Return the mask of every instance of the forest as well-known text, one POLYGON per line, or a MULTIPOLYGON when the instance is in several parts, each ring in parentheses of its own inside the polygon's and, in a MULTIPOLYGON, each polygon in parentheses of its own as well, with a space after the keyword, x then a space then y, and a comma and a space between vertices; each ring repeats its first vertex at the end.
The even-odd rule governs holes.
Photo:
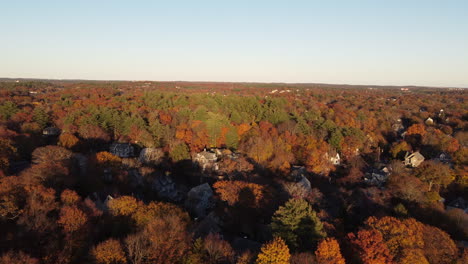
POLYGON ((79 263, 112 264, 255 264, 388 264, 467 264, 468 257, 468 89, 413 87, 358 86, 317 84, 109 81, 1 80, 0 85, 0 264, 79 263))

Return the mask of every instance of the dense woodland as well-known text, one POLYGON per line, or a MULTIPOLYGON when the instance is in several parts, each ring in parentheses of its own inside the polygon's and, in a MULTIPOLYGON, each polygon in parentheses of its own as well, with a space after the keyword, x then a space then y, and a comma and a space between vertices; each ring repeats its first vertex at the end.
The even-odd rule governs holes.
POLYGON ((0 263, 89 263, 106 264, 181 263, 185 264, 216 263, 370 264, 399 263, 468 263, 468 91, 462 89, 294 84, 153 82, 127 82, 31 81, 0 81, 0 263))

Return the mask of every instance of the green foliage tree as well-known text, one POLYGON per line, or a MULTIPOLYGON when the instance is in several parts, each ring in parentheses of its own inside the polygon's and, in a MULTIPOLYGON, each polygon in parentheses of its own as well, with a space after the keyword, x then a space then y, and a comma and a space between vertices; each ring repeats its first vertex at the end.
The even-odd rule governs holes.
POLYGON ((341 144, 344 138, 340 130, 339 129, 335 129, 331 134, 329 140, 329 144, 336 149, 339 150, 341 149, 341 144))
POLYGON ((218 113, 208 112, 208 118, 206 122, 206 125, 209 137, 209 143, 211 147, 216 147, 218 138, 221 136, 221 129, 223 126, 227 126, 229 125, 229 121, 227 117, 223 115, 218 113))
POLYGON ((33 112, 33 119, 36 123, 40 125, 41 128, 44 128, 50 121, 49 115, 45 109, 41 107, 37 107, 39 108, 35 108, 33 112))
POLYGON ((234 127, 230 127, 227 133, 226 134, 226 146, 231 149, 237 149, 239 142, 239 137, 237 131, 238 130, 234 127))
POLYGON ((10 101, 6 101, 6 102, 0 105, 0 116, 3 120, 7 120, 13 115, 19 111, 19 110, 17 106, 14 102, 10 101))
POLYGON ((174 146, 169 154, 169 155, 173 162, 176 162, 184 160, 190 159, 190 155, 188 146, 184 143, 183 142, 174 146))
POLYGON ((271 227, 274 235, 283 238, 292 249, 304 248, 302 249, 311 248, 313 243, 327 235, 323 229, 323 225, 310 205, 306 200, 300 199, 290 199, 285 205, 280 207, 274 214, 272 218, 271 227))

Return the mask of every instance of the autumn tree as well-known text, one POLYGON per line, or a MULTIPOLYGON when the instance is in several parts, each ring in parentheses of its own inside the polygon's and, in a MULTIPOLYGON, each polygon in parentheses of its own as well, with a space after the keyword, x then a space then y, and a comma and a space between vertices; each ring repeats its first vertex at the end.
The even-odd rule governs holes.
POLYGON ((10 163, 10 159, 17 151, 16 147, 13 146, 13 142, 11 140, 7 139, 0 138, 0 170, 1 170, 5 172, 9 167, 10 163))
POLYGON ((16 219, 22 212, 22 206, 24 202, 25 196, 23 187, 22 182, 20 178, 15 176, 6 177, 0 178, 0 219, 4 220, 9 219, 16 219))
POLYGON ((426 202, 425 192, 428 188, 428 185, 415 176, 408 175, 404 173, 400 174, 392 173, 389 178, 387 185, 394 195, 406 200, 411 201, 422 203, 426 202))
POLYGON ((77 137, 70 133, 62 133, 59 137, 59 145, 68 149, 70 149, 77 145, 79 141, 79 140, 77 137))
POLYGON ((246 250, 248 251, 245 251, 240 255, 237 257, 236 264, 253 264, 255 256, 250 250, 246 250))
POLYGON ((46 162, 38 164, 34 164, 29 168, 21 172, 21 176, 25 183, 33 185, 39 184, 43 184, 48 187, 54 187, 52 188, 62 189, 71 187, 75 182, 76 178, 70 176, 69 162, 65 161, 59 161, 57 162, 46 162))
POLYGON ((208 263, 212 264, 221 263, 232 262, 234 257, 234 251, 228 242, 222 239, 220 235, 211 233, 204 239, 204 248, 207 257, 208 263))
POLYGON ((58 222, 66 233, 70 233, 74 232, 78 230, 85 225, 87 221, 87 217, 86 214, 75 206, 66 206, 60 209, 60 216, 58 222))
POLYGON ((54 222, 51 218, 51 212, 57 209, 57 204, 55 201, 55 192, 52 188, 47 188, 41 185, 34 186, 26 186, 25 188, 27 193, 26 204, 21 215, 18 220, 18 223, 24 225, 26 228, 26 230, 32 230, 40 233, 44 233, 49 231, 54 228, 54 222))
POLYGON ((454 263, 457 257, 458 251, 456 246, 454 242, 447 233, 443 231, 438 228, 428 225, 424 225, 423 232, 424 247, 423 250, 425 256, 430 263, 447 264, 454 263))
POLYGON ((122 196, 117 198, 116 198, 109 201, 108 205, 110 212, 114 215, 119 216, 117 215, 124 216, 131 216, 137 209, 138 205, 137 201, 134 197, 128 196, 122 196))
POLYGON ((424 256, 422 249, 424 245, 423 234, 423 225, 419 222, 412 218, 401 220, 401 221, 396 218, 387 216, 379 219, 372 217, 366 220, 366 225, 378 231, 382 234, 385 243, 393 256, 394 256, 397 263, 405 263, 405 261, 416 261, 406 263, 427 263, 427 260, 424 256))
POLYGON ((347 238, 350 242, 352 246, 353 252, 363 264, 389 264, 393 263, 393 257, 384 241, 381 233, 375 230, 372 229, 368 230, 359 230, 356 234, 352 233, 348 234, 347 238))
POLYGON ((95 157, 98 165, 105 167, 117 167, 121 164, 122 160, 121 158, 109 152, 105 151, 103 151, 96 153, 96 155, 95 157))
POLYGON ((137 202, 134 198, 126 196, 122 201, 122 197, 112 200, 109 205, 112 213, 122 216, 128 216, 136 223, 137 233, 128 235, 125 241, 125 246, 131 261, 136 264, 141 263, 173 263, 187 253, 189 245, 189 236, 186 230, 190 221, 190 219, 187 213, 173 204, 160 202, 152 202, 146 205, 141 202, 137 202), (115 200, 118 200, 115 205, 115 200))
POLYGON ((147 260, 143 263, 153 263, 170 264, 175 263, 181 259, 188 251, 189 247, 189 237, 186 230, 187 226, 186 222, 176 215, 168 214, 156 218, 150 221, 143 230, 134 235, 130 235, 125 241, 127 250, 132 252, 130 257, 134 260, 147 260))
POLYGON ((143 228, 150 222, 155 219, 168 215, 176 215, 186 226, 190 220, 188 213, 183 210, 174 204, 162 202, 151 202, 147 205, 140 203, 137 204, 137 209, 133 213, 131 217, 134 219, 138 227, 143 228))
POLYGON ((319 264, 345 264, 345 261, 341 254, 340 249, 340 247, 336 239, 332 238, 327 238, 321 241, 320 241, 315 252, 316 257, 319 264))
POLYGON ((35 149, 32 153, 32 161, 37 164, 42 163, 58 162, 61 161, 70 159, 72 156, 72 152, 62 147, 58 146, 48 145, 50 146, 40 147, 35 149))
POLYGON ((290 254, 289 249, 284 240, 276 236, 273 240, 268 243, 263 245, 257 257, 256 264, 289 264, 290 259, 291 255, 290 254))
POLYGON ((426 161, 417 168, 414 174, 423 181, 429 184, 428 191, 431 191, 433 186, 435 185, 438 187, 444 187, 450 184, 455 178, 453 172, 448 165, 443 164, 439 162, 431 161, 426 161))
POLYGON ((76 192, 72 190, 67 189, 63 191, 62 192, 60 196, 61 202, 66 205, 74 205, 81 199, 79 195, 76 192))
POLYGON ((139 233, 135 233, 137 234, 131 234, 126 237, 124 242, 125 244, 125 248, 129 259, 132 264, 141 264, 146 263, 146 259, 149 254, 148 249, 149 251, 148 242, 146 238, 146 237, 139 233))
POLYGON ((111 139, 109 135, 105 130, 98 126, 94 125, 84 125, 79 127, 79 131, 78 132, 81 137, 85 139, 96 140, 101 140, 105 142, 107 142, 111 139))
POLYGON ((317 264, 316 258, 314 254, 310 252, 297 252, 293 254, 292 255, 290 261, 291 264, 317 264))
POLYGON ((300 138, 297 146, 296 147, 295 154, 299 160, 305 164, 308 170, 314 173, 318 174, 327 175, 335 169, 333 164, 331 163, 329 155, 330 147, 325 141, 316 139, 313 137, 309 136, 300 138))
POLYGON ((411 126, 407 129, 407 135, 417 135, 424 136, 426 134, 426 130, 424 124, 415 124, 411 126))
POLYGON ((293 248, 311 248, 313 242, 326 236, 323 226, 316 214, 308 202, 302 199, 289 199, 284 206, 280 206, 278 210, 274 214, 272 218, 271 227, 274 235, 280 237, 285 240, 288 245, 293 248))
POLYGON ((125 253, 119 241, 114 239, 109 239, 100 243, 92 249, 91 254, 93 258, 97 264, 115 264, 126 263, 125 253))
POLYGON ((17 252, 13 251, 8 251, 0 257, 0 264, 39 264, 39 260, 31 257, 25 253, 21 251, 17 252))
POLYGON ((405 153, 411 150, 411 146, 405 141, 402 141, 392 144, 390 151, 391 154, 393 158, 402 157, 403 157, 404 153, 405 153))
POLYGON ((274 146, 271 138, 266 138, 255 135, 251 135, 244 137, 240 144, 239 149, 256 162, 260 164, 265 164, 272 156, 274 152, 274 146))
POLYGON ((265 197, 267 191, 265 187, 261 185, 242 181, 217 181, 213 186, 217 194, 220 195, 221 200, 226 201, 231 207, 238 203, 248 207, 260 207, 261 203, 265 197), (253 197, 245 197, 249 193, 253 197))

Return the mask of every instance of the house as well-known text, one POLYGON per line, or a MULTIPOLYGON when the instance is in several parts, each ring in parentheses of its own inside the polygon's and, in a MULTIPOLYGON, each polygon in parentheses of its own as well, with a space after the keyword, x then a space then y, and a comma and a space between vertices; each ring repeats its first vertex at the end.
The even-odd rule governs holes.
POLYGON ((304 177, 307 175, 307 171, 305 167, 304 166, 300 166, 294 165, 291 167, 290 174, 290 179, 294 181, 299 181, 304 177))
POLYGON ((418 167, 424 160, 425 159, 423 155, 418 151, 411 154, 408 151, 405 156, 404 165, 414 167, 418 167))
POLYGON ((443 118, 445 116, 444 109, 440 109, 438 116, 441 118, 443 118))
POLYGON ((331 155, 330 158, 330 162, 334 165, 340 165, 341 161, 341 159, 339 153, 336 153, 336 155, 331 155))
POLYGON ((56 136, 60 135, 61 131, 59 128, 53 127, 47 127, 43 130, 42 134, 46 136, 56 136))
POLYGON ((290 179, 294 181, 294 185, 309 192, 313 190, 312 189, 310 181, 306 177, 308 173, 305 167, 303 166, 292 166, 290 175, 290 179))
POLYGON ((159 198, 175 202, 180 202, 184 197, 185 191, 179 186, 177 186, 175 182, 171 176, 167 171, 165 174, 161 174, 156 176, 152 182, 151 187, 152 190, 155 191, 159 198))
POLYGON ((104 212, 108 211, 109 207, 109 202, 114 199, 112 196, 103 192, 95 192, 88 196, 88 198, 92 201, 93 201, 96 206, 97 209, 104 212))
POLYGON ((374 169, 369 172, 365 174, 364 179, 365 183, 371 186, 375 186, 380 187, 384 186, 387 181, 389 177, 390 173, 389 169, 385 167, 379 170, 378 169, 374 169))
POLYGON ((187 198, 185 202, 185 206, 189 212, 198 218, 205 217, 210 209, 214 206, 214 202, 213 198, 214 194, 209 184, 205 183, 194 187, 187 193, 187 198))
POLYGON ((437 158, 434 159, 436 160, 444 163, 448 163, 452 161, 452 159, 449 154, 445 153, 440 153, 437 158))
POLYGON ((466 213, 468 213, 468 201, 467 201, 461 197, 458 197, 458 198, 449 203, 446 208, 448 210, 452 209, 456 209, 457 208, 462 210, 466 213))
POLYGON ((218 170, 219 168, 217 161, 218 160, 218 156, 216 153, 208 151, 205 150, 201 152, 196 154, 193 160, 201 167, 204 172, 207 168, 208 169, 218 170))
POLYGON ((131 144, 127 143, 122 143, 114 142, 110 147, 110 152, 114 155, 115 155, 121 158, 126 158, 133 157, 134 155, 134 148, 131 144))
POLYGON ((433 119, 429 117, 429 118, 426 119, 425 122, 426 125, 433 125, 434 123, 433 119))

